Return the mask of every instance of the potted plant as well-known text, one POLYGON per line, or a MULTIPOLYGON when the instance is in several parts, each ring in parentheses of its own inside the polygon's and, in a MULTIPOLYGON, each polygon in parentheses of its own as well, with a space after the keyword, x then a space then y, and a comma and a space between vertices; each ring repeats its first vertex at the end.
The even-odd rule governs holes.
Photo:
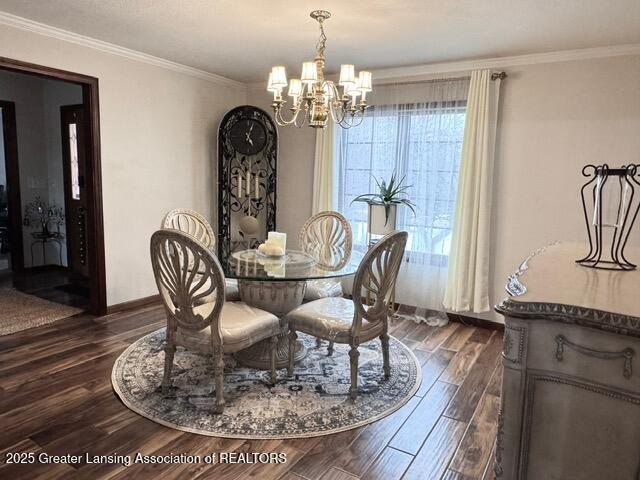
POLYGON ((415 205, 408 197, 406 191, 412 187, 409 185, 404 185, 405 176, 398 182, 394 171, 388 183, 383 179, 378 180, 374 177, 376 183, 378 188, 378 192, 359 195, 351 202, 364 202, 368 204, 369 212, 369 233, 376 235, 384 235, 393 231, 396 229, 396 211, 398 205, 407 205, 415 215, 415 205))

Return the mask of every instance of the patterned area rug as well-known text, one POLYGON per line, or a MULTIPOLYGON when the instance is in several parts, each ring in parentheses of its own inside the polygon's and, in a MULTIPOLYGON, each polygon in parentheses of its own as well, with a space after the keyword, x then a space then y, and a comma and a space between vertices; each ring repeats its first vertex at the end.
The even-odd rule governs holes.
POLYGON ((80 309, 56 303, 23 293, 11 288, 0 288, 0 335, 6 335, 55 322, 55 321, 75 315, 83 311, 80 309))
POLYGON ((211 410, 215 400, 213 368, 211 358, 179 348, 175 355, 172 377, 173 387, 169 397, 163 397, 160 388, 163 373, 165 329, 161 329, 136 341, 117 359, 112 372, 112 382, 114 389, 127 407, 143 416, 163 425, 198 434, 231 438, 256 439, 279 439, 320 436, 359 427, 389 415, 409 400, 420 385, 421 377, 420 366, 412 352, 398 340, 391 336, 390 347, 391 378, 383 379, 381 346, 379 341, 372 341, 359 346, 359 396, 355 402, 347 398, 350 384, 348 346, 336 344, 334 355, 327 357, 326 341, 320 349, 316 348, 314 338, 303 334, 298 335, 308 349, 308 356, 296 365, 293 378, 287 378, 285 369, 278 370, 278 381, 275 387, 268 386, 268 372, 242 367, 231 356, 225 357, 225 409, 222 415, 213 414, 211 410))

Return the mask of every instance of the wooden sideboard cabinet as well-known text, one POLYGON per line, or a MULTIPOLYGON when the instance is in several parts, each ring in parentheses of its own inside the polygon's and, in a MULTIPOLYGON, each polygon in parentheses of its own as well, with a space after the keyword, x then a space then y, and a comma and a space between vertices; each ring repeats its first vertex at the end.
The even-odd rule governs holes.
MULTIPOLYGON (((504 373, 496 452, 495 477, 509 480, 640 480, 640 270, 628 271, 598 270, 577 265, 574 260, 584 257, 588 250, 582 245, 562 243, 540 249, 525 260, 516 273, 509 277, 507 288, 510 296, 495 308, 505 317, 503 357, 504 373)), ((640 261, 640 251, 628 249, 626 256, 632 261, 640 261)))

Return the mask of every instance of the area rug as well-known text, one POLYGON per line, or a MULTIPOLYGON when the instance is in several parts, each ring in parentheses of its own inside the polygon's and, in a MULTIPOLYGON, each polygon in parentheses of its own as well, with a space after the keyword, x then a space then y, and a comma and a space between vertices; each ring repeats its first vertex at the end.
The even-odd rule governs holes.
POLYGON ((215 397, 212 361, 210 357, 179 348, 175 353, 171 393, 164 398, 160 388, 163 373, 165 329, 161 329, 140 339, 126 349, 116 362, 112 372, 112 382, 114 389, 126 406, 141 415, 160 424, 184 431, 217 437, 251 439, 283 439, 326 435, 362 426, 389 415, 408 401, 420 385, 421 373, 419 364, 412 352, 398 340, 390 337, 390 352, 391 376, 387 381, 383 379, 381 346, 379 341, 368 342, 359 346, 359 396, 355 401, 349 400, 350 372, 348 346, 336 344, 334 354, 328 358, 326 341, 320 349, 316 347, 314 338, 300 333, 299 338, 308 349, 307 357, 296 365, 293 378, 287 378, 285 369, 278 370, 278 382, 273 388, 268 383, 268 372, 240 366, 231 356, 225 357, 225 410, 220 416, 212 413, 215 397))
POLYGON ((44 325, 81 313, 81 309, 76 308, 42 299, 35 296, 26 294, 12 288, 0 288, 0 335, 6 335, 44 325))

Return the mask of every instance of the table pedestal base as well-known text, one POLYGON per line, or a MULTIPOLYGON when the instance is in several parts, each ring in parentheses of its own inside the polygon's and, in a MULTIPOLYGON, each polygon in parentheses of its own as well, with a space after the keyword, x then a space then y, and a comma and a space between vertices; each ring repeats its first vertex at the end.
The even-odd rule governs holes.
MULTIPOLYGON (((288 324, 283 317, 292 310, 302 304, 306 290, 306 281, 251 281, 239 280, 238 285, 241 300, 249 305, 268 311, 279 317, 281 330, 278 339, 276 358, 276 368, 285 368, 288 364, 289 345, 288 340, 288 324)), ((271 342, 267 339, 235 354, 235 358, 242 364, 248 367, 267 370, 271 368, 270 360, 271 342)), ((308 354, 306 349, 299 340, 296 344, 296 351, 294 355, 294 363, 301 360, 308 354)))

